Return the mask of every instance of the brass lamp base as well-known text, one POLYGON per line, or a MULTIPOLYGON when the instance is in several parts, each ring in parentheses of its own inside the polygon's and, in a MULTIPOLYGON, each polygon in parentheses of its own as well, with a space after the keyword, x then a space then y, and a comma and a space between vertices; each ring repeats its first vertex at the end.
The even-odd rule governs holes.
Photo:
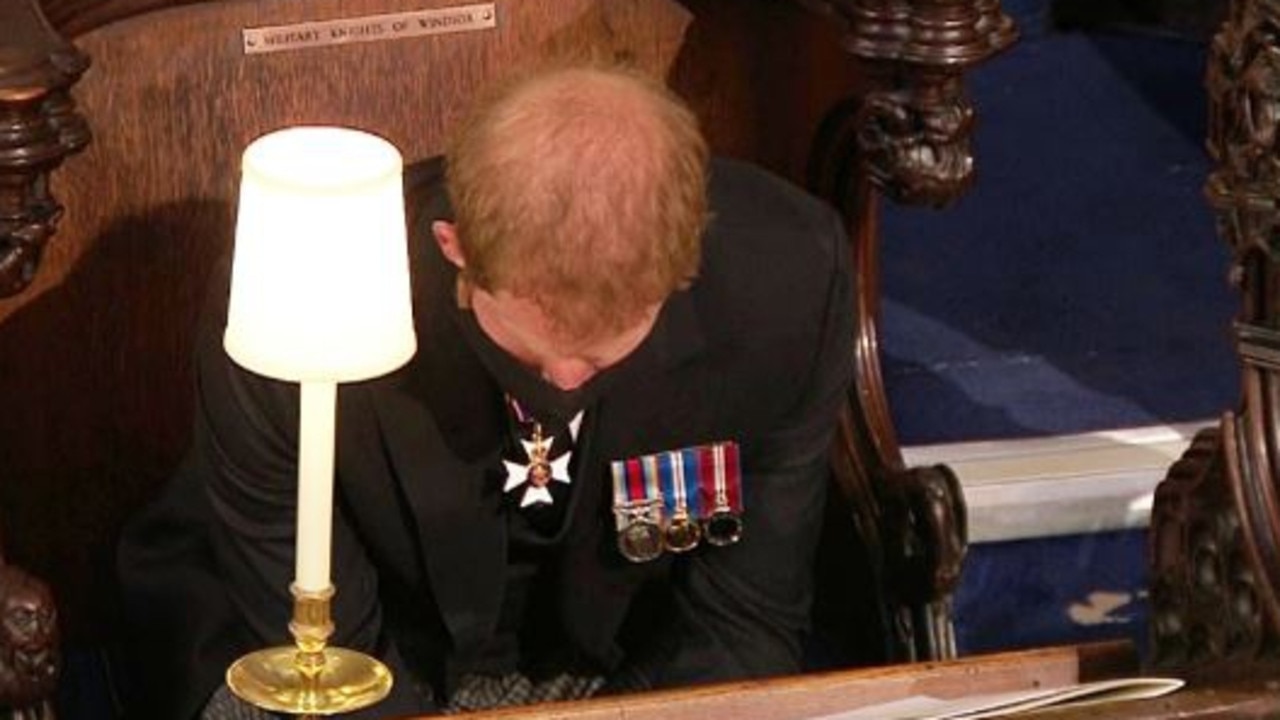
POLYGON ((239 697, 265 710, 301 715, 331 715, 354 711, 376 703, 388 695, 392 682, 391 673, 381 662, 365 654, 342 648, 326 648, 324 667, 318 675, 310 677, 298 668, 297 647, 281 646, 253 652, 237 660, 228 670, 226 679, 229 687, 239 697))
POLYGON ((227 669, 226 682, 230 690, 241 699, 265 710, 303 716, 325 716, 356 711, 377 703, 389 694, 393 681, 389 669, 375 658, 353 650, 325 645, 333 627, 329 617, 329 601, 333 594, 332 586, 321 592, 305 592, 294 586, 294 618, 289 627, 295 638, 297 646, 279 646, 253 652, 240 658, 227 669))

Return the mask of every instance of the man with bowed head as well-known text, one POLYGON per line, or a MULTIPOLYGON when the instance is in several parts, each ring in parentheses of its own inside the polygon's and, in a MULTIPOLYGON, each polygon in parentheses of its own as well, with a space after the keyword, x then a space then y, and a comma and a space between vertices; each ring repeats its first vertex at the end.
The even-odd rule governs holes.
MULTIPOLYGON (((462 124, 443 160, 412 167, 407 180, 418 353, 407 366, 383 378, 339 386, 333 561, 335 644, 364 650, 387 662, 396 678, 391 697, 361 715, 388 717, 782 674, 800 670, 812 590, 811 561, 822 517, 828 450, 852 369, 851 279, 842 225, 834 212, 794 187, 742 163, 710 159, 692 113, 659 83, 627 70, 582 65, 544 69, 496 88, 462 124)), ((225 316, 214 312, 198 355, 199 398, 193 448, 165 496, 130 526, 119 556, 126 603, 141 621, 135 633, 146 707, 165 717, 253 717, 255 712, 220 685, 225 666, 247 651, 288 642, 295 502, 296 388, 245 372, 228 359, 219 342, 225 316)))

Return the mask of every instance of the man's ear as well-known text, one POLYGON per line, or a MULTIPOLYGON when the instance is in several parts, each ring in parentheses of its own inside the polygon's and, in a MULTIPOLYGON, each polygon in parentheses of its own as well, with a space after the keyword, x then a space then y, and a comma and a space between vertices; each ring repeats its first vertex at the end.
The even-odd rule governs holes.
POLYGON ((456 225, 450 222, 437 220, 432 223, 431 227, 432 233, 445 257, 459 269, 464 269, 466 265, 466 258, 458 239, 456 225))

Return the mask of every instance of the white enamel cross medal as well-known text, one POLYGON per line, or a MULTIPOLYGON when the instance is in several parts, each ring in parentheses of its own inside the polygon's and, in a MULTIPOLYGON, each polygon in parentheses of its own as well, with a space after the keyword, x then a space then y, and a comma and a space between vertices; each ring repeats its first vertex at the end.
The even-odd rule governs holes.
POLYGON ((554 438, 544 436, 541 423, 533 422, 531 439, 519 439, 527 461, 523 463, 503 460, 507 475, 503 490, 507 493, 518 491, 521 486, 525 488, 520 501, 521 508, 539 503, 554 504, 549 485, 553 481, 567 484, 571 482, 569 467, 572 455, 572 447, 576 441, 583 413, 579 412, 569 423, 569 448, 551 460, 550 453, 554 438))

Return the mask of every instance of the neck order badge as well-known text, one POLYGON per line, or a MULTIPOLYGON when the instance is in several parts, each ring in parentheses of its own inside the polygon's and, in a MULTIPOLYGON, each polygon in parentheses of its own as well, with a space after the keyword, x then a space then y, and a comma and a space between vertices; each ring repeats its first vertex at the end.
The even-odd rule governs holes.
POLYGON ((530 416, 519 402, 508 395, 507 403, 519 433, 518 439, 525 457, 524 463, 504 459, 503 463, 507 476, 503 489, 505 493, 512 493, 524 488, 519 503, 521 509, 535 504, 553 504, 554 500, 549 486, 552 481, 568 484, 572 482, 569 470, 573 447, 576 442, 583 415, 581 411, 570 421, 559 439, 545 431, 543 424, 530 416))

